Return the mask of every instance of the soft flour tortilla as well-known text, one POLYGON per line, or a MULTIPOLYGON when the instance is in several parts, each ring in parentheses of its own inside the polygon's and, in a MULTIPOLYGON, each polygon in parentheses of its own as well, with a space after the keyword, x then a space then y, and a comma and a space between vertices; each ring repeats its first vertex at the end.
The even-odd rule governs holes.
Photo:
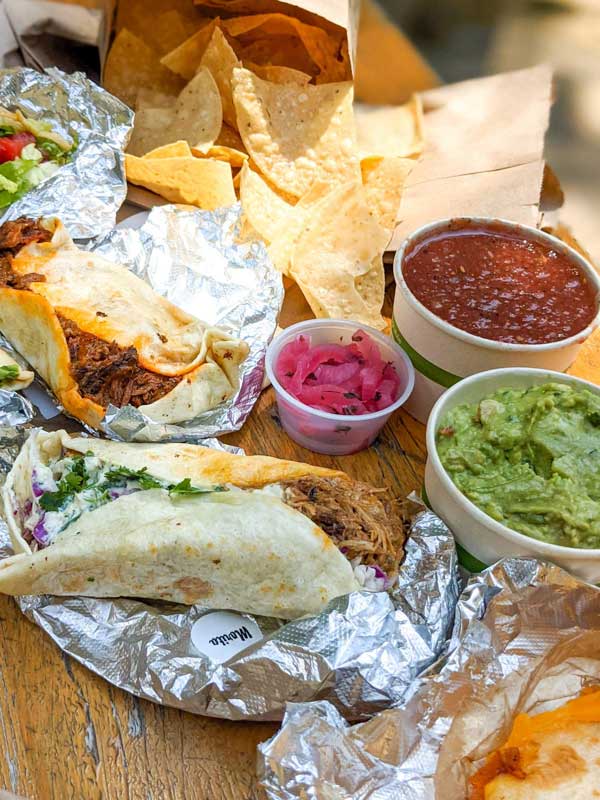
POLYGON ((260 490, 286 479, 308 476, 340 476, 335 471, 264 457, 237 456, 192 445, 132 445, 80 437, 71 439, 64 431, 33 434, 20 453, 8 477, 1 497, 15 549, 19 554, 0 562, 0 592, 14 595, 47 593, 60 595, 113 596, 136 596, 188 603, 201 602, 209 606, 285 618, 318 612, 334 597, 359 589, 350 564, 320 527, 278 498, 276 487, 262 491, 228 491, 172 498, 166 490, 150 489, 121 497, 82 515, 61 533, 53 544, 33 554, 21 535, 15 510, 31 496, 31 476, 34 465, 60 455, 62 447, 81 453, 89 452, 113 464, 136 469, 146 466, 149 475, 175 482, 189 477, 193 485, 227 484, 242 489, 260 490))
POLYGON ((173 390, 155 402, 139 408, 149 417, 160 422, 181 422, 217 405, 233 394, 238 386, 240 364, 249 352, 245 342, 232 338, 222 329, 208 326, 159 295, 148 284, 122 265, 111 262, 97 254, 80 250, 72 241, 62 223, 51 219, 43 224, 54 233, 50 242, 27 245, 20 250, 12 261, 13 270, 20 274, 39 273, 45 276, 45 281, 31 283, 28 292, 0 286, 0 329, 16 348, 50 386, 67 412, 97 428, 104 415, 104 408, 92 400, 82 396, 71 374, 69 350, 57 313, 76 323, 81 330, 124 347, 135 346, 141 366, 155 373, 167 376, 186 376, 173 390))

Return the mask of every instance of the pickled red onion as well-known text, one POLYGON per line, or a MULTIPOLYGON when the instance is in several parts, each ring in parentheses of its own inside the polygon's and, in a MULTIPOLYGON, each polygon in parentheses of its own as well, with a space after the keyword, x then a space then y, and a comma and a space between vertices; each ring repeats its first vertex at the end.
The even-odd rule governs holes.
POLYGON ((377 344, 364 331, 358 330, 352 336, 352 342, 348 345, 333 344, 313 345, 309 336, 300 335, 283 347, 274 366, 277 379, 286 390, 302 403, 319 410, 342 415, 359 415, 384 410, 398 398, 400 391, 400 379, 393 364, 383 360, 377 344))

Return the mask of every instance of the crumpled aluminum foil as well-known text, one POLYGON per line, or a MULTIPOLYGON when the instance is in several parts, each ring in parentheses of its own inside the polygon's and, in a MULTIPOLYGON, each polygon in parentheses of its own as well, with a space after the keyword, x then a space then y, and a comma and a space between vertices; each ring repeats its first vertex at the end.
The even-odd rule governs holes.
POLYGON ((385 711, 362 725, 350 727, 331 703, 290 704, 279 733, 259 747, 258 767, 260 782, 270 800, 314 799, 349 800, 466 800, 469 778, 482 764, 487 755, 505 742, 517 713, 537 713, 550 710, 579 695, 583 688, 600 684, 600 588, 583 583, 557 567, 531 558, 505 559, 472 578, 459 599, 449 653, 413 684, 400 708, 385 711))
POLYGON ((72 160, 44 182, 7 208, 0 210, 0 223, 21 216, 59 216, 74 239, 88 240, 105 234, 114 227, 117 212, 125 198, 127 189, 123 153, 133 125, 133 113, 127 106, 79 73, 68 75, 53 67, 44 73, 24 68, 0 70, 0 104, 12 110, 19 108, 27 117, 50 121, 54 129, 77 139, 78 145, 72 160))
MULTIPOLYGON (((336 599, 320 614, 285 623, 278 619, 247 617, 258 624, 264 638, 221 664, 212 662, 192 645, 192 626, 208 610, 199 605, 191 607, 132 599, 97 599, 81 597, 29 596, 17 598, 22 611, 46 632, 62 650, 115 685, 141 697, 198 714, 231 719, 280 720, 287 700, 328 699, 349 718, 362 719, 400 700, 418 674, 438 658, 450 633, 458 594, 457 560, 453 539, 443 522, 429 511, 419 510, 413 521, 399 580, 391 593, 360 592, 336 599)), ((0 478, 9 470, 26 432, 0 428, 0 478)), ((7 527, 0 522, 0 559, 11 553, 7 527)))
POLYGON ((243 425, 260 393, 263 379, 265 351, 275 331, 283 296, 282 276, 271 265, 264 245, 257 241, 240 241, 238 237, 241 218, 241 205, 237 204, 210 212, 173 205, 155 206, 140 229, 115 229, 101 241, 93 243, 89 249, 126 266, 152 286, 154 290, 184 310, 211 325, 220 326, 249 345, 251 351, 240 368, 240 387, 236 395, 216 408, 208 411, 191 420, 177 424, 155 423, 137 409, 130 406, 121 409, 109 406, 102 429, 109 437, 129 441, 179 441, 192 442, 237 430, 243 425))

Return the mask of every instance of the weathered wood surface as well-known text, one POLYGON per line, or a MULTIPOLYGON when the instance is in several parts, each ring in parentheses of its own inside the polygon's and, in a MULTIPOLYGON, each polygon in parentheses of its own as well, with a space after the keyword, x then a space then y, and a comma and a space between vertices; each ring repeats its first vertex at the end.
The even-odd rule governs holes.
MULTIPOLYGON (((12 599, 0 597, 0 787, 33 800, 257 800, 261 796, 256 785, 256 745, 276 732, 275 724, 229 722, 198 717, 137 699, 115 688, 63 654, 40 629, 25 619, 12 599)), ((403 412, 397 413, 371 449, 355 455, 335 458, 317 455, 295 445, 278 425, 273 390, 265 390, 243 430, 224 439, 243 447, 248 454, 261 453, 340 468, 357 479, 392 488, 400 496, 421 485, 425 460, 424 428, 403 412)), ((293 315, 287 308, 283 324, 290 324, 293 315)))

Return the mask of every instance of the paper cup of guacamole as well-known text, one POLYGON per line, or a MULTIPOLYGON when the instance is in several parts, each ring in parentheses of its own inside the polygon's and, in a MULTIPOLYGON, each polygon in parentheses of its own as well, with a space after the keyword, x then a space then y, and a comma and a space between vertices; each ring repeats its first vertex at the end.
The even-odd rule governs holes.
POLYGON ((445 521, 455 536, 464 565, 472 569, 482 568, 505 556, 533 556, 556 563, 578 577, 600 584, 600 387, 578 378, 553 371, 522 368, 491 370, 467 378, 450 388, 436 403, 428 420, 425 489, 432 509, 445 521))
POLYGON ((394 305, 393 336, 409 356, 416 371, 415 389, 405 409, 424 423, 434 403, 443 391, 465 377, 485 370, 506 367, 530 367, 564 371, 572 364, 582 344, 599 323, 600 281, 594 268, 578 253, 562 241, 542 231, 500 219, 478 218, 454 218, 431 223, 412 233, 397 253, 394 265, 396 292, 394 305))

